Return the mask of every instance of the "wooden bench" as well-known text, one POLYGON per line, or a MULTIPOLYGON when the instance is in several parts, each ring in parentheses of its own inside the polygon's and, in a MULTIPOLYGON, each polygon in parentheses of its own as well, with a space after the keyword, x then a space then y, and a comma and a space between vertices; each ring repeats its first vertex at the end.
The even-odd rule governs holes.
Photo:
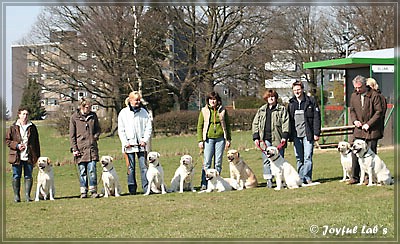
POLYGON ((325 137, 335 136, 352 135, 355 127, 354 125, 347 125, 349 126, 345 126, 327 127, 321 128, 321 133, 319 142, 323 141, 321 142, 323 143, 318 143, 318 141, 315 142, 315 147, 319 149, 326 148, 336 147, 338 143, 339 142, 325 143, 324 138, 325 137))

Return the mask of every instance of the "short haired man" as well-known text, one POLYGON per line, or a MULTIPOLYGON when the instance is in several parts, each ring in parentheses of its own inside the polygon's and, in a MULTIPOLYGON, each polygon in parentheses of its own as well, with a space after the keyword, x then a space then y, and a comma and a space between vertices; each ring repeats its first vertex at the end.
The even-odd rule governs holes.
POLYGON ((294 96, 289 100, 288 108, 289 116, 289 123, 290 127, 289 132, 289 139, 294 142, 294 148, 297 164, 297 169, 300 177, 303 183, 310 184, 312 183, 312 170, 313 164, 312 160, 314 144, 314 141, 318 141, 321 131, 321 117, 319 108, 314 98, 305 94, 304 89, 304 85, 301 81, 297 81, 292 84, 292 88, 294 96))

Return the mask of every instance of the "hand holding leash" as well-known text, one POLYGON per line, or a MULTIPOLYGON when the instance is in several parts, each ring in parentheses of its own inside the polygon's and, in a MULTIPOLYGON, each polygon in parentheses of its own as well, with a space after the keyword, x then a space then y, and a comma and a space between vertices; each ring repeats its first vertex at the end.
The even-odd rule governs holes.
POLYGON ((278 150, 280 150, 285 146, 286 142, 286 140, 282 140, 281 142, 277 147, 278 150))

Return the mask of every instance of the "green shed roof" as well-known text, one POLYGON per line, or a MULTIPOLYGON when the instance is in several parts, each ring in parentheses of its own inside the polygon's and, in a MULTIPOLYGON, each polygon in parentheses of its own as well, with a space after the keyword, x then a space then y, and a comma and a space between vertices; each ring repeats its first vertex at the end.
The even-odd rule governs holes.
POLYGON ((389 65, 389 64, 393 65, 394 63, 394 58, 342 58, 340 59, 336 59, 319 61, 315 62, 308 62, 303 64, 303 68, 306 69, 346 69, 353 68, 368 67, 371 65, 389 65))

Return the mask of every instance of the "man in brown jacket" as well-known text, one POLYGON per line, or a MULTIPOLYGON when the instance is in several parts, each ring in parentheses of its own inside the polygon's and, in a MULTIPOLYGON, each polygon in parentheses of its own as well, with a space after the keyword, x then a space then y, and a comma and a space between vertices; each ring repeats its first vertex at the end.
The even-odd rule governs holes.
MULTIPOLYGON (((353 140, 358 139, 364 139, 373 152, 377 153, 377 141, 381 138, 383 133, 381 123, 382 107, 381 100, 377 92, 366 85, 366 78, 359 75, 352 80, 355 91, 351 94, 350 105, 350 115, 354 125, 353 140)), ((352 169, 353 175, 351 180, 346 183, 350 184, 354 184, 359 182, 360 167, 356 155, 352 152, 352 169)))
POLYGON ((30 197, 33 181, 32 174, 33 168, 40 156, 40 144, 38 131, 36 127, 29 119, 29 112, 28 108, 23 108, 23 107, 18 110, 18 120, 10 126, 6 133, 6 143, 10 150, 9 153, 8 161, 12 166, 12 170, 13 174, 12 179, 12 183, 14 194, 14 202, 20 202, 20 182, 22 175, 22 168, 24 171, 25 195, 27 202, 31 201, 30 197))

